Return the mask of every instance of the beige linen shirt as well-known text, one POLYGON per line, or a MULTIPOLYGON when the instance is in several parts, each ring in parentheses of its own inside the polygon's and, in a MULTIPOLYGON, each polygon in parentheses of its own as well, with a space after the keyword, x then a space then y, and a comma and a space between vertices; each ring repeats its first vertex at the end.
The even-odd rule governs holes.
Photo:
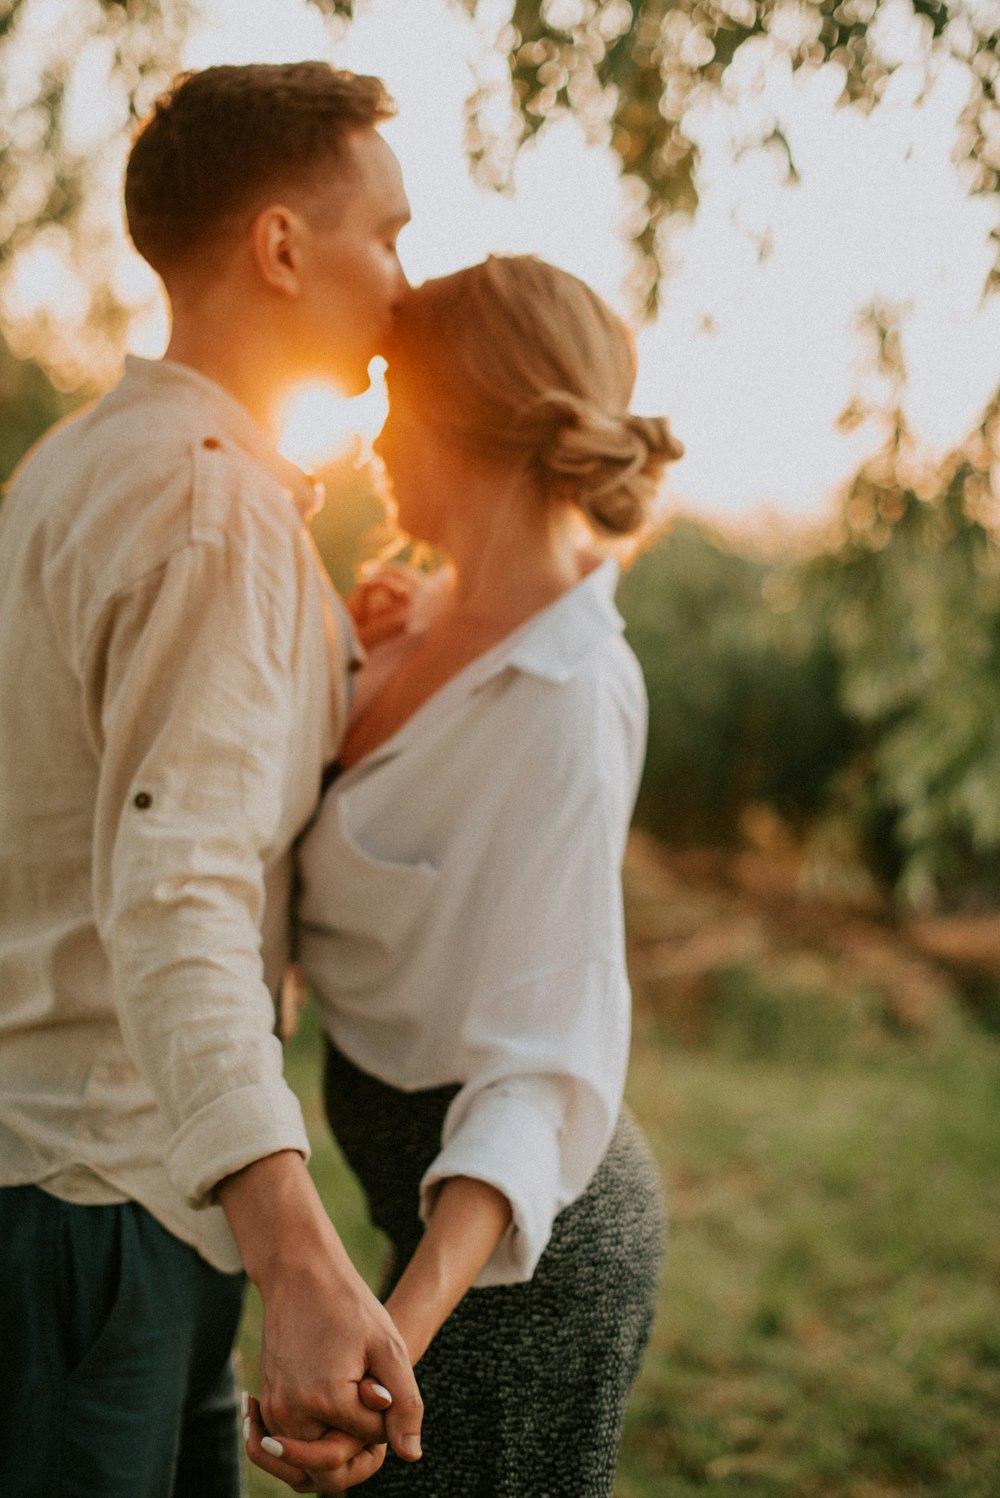
POLYGON ((276 1149, 308 1150, 299 1105, 284 1081, 272 999, 285 959, 291 843, 312 812, 324 764, 332 757, 344 714, 348 639, 302 518, 315 499, 306 476, 278 456, 243 407, 214 383, 181 365, 132 359, 117 390, 46 438, 21 467, 0 510, 0 1184, 35 1183, 59 1196, 82 1203, 134 1199, 221 1270, 239 1267, 236 1245, 211 1191, 221 1178, 276 1149))

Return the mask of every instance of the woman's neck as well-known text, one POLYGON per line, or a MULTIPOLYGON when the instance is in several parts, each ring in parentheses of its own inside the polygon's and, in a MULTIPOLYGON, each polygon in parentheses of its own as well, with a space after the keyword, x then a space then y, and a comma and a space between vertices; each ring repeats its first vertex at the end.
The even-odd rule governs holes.
POLYGON ((340 757, 344 764, 351 765, 387 740, 451 678, 577 584, 600 558, 583 553, 573 517, 529 513, 499 504, 477 516, 470 503, 469 517, 454 524, 447 542, 454 569, 454 584, 450 597, 394 673, 350 724, 340 757), (483 513, 498 520, 482 525, 483 513))
MULTIPOLYGON (((455 579, 449 613, 471 625, 512 629, 573 587, 597 560, 583 553, 583 538, 569 509, 528 503, 508 504, 494 496, 492 504, 469 506, 469 524, 459 519, 445 545, 453 566, 455 579)), ((452 515, 463 516, 459 505, 448 506, 452 515)))

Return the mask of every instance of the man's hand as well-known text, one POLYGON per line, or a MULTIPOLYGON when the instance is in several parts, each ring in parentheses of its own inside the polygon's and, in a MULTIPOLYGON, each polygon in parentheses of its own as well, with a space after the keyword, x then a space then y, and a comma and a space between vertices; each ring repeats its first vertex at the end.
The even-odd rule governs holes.
POLYGON ((233 1230, 248 1274, 261 1293, 264 1315, 261 1367, 260 1410, 264 1429, 272 1439, 317 1442, 322 1436, 325 1450, 313 1449, 308 1471, 341 1485, 297 1490, 339 1492, 373 1474, 383 1459, 377 1451, 362 1452, 362 1447, 381 1447, 387 1440, 400 1458, 419 1459, 422 1404, 406 1349, 389 1316, 355 1270, 318 1197, 301 1155, 287 1150, 257 1161, 219 1184, 216 1192, 233 1230), (359 1387, 366 1377, 387 1389, 393 1403, 384 1414, 365 1406, 359 1387), (343 1482, 345 1462, 351 1481, 343 1482))

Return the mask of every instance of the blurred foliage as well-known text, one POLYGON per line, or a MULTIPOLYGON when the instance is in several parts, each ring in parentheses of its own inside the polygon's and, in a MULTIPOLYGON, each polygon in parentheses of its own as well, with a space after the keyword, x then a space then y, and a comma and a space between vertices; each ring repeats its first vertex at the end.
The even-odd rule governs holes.
MULTIPOLYGON (((483 58, 479 85, 468 101, 467 146, 478 177, 496 186, 507 184, 517 152, 552 120, 567 112, 579 118, 592 137, 610 143, 634 192, 635 207, 627 227, 638 251, 640 287, 649 310, 654 311, 668 252, 664 232, 673 214, 690 214, 697 201, 697 147, 685 130, 685 115, 700 96, 719 89, 732 98, 745 91, 761 94, 765 69, 777 60, 795 69, 837 68, 843 101, 870 108, 883 96, 888 78, 898 67, 915 62, 929 73, 946 57, 967 68, 969 93, 957 150, 970 191, 996 191, 1000 182, 1000 116, 996 88, 1000 68, 995 49, 1000 20, 998 0, 664 0, 511 0, 508 21, 498 27, 492 51, 505 64, 503 82, 483 58)), ((776 146, 786 158, 789 181, 798 177, 780 116, 775 112, 757 119, 733 150, 776 146)), ((452 0, 473 17, 496 16, 496 0, 452 0)), ((365 3, 345 0, 333 8, 347 20, 365 3)))
POLYGON ((49 427, 72 408, 73 402, 53 386, 43 371, 33 363, 15 358, 0 338, 0 483, 4 483, 10 476, 23 454, 49 427))
POLYGON ((909 902, 920 907, 969 898, 1000 899, 1000 536, 995 485, 999 406, 940 475, 915 472, 905 429, 900 421, 885 448, 854 480, 843 508, 840 544, 804 569, 803 586, 839 664, 839 705, 861 729, 861 747, 830 787, 828 830, 844 829, 879 873, 890 878, 909 902))
POLYGON ((122 281, 120 259, 122 245, 121 182, 131 129, 176 71, 192 6, 163 0, 0 0, 0 286, 3 323, 21 351, 51 364, 67 388, 105 384, 119 364, 127 326, 138 304, 149 298, 151 286, 145 283, 136 297, 122 281), (58 286, 58 317, 47 306, 21 305, 16 274, 21 255, 30 249, 58 286))
MULTIPOLYGON (((451 0, 485 28, 478 78, 468 104, 467 145, 473 166, 481 180, 503 187, 519 150, 553 119, 568 111, 616 152, 633 194, 625 229, 637 248, 636 294, 652 310, 666 259, 670 217, 691 212, 697 199, 697 150, 684 125, 692 104, 719 91, 729 99, 757 98, 732 146, 736 154, 757 146, 778 150, 786 161, 789 181, 798 179, 782 120, 764 98, 765 73, 774 64, 793 69, 834 68, 844 102, 874 106, 896 68, 917 65, 929 76, 947 58, 967 71, 968 98, 956 151, 969 191, 996 191, 1000 166, 1000 114, 996 94, 1000 0, 574 0, 512 0, 509 9, 493 0, 451 0)), ((63 370, 66 383, 83 383, 87 371, 112 365, 128 319, 150 290, 125 286, 115 262, 121 234, 117 192, 130 129, 178 68, 185 37, 198 18, 193 0, 0 0, 0 214, 0 293, 21 250, 41 245, 72 268, 78 293, 82 353, 63 370), (81 126, 81 100, 100 100, 99 119, 81 126)), ((309 0, 325 13, 333 30, 347 26, 367 0, 309 0)), ((26 353, 45 349, 47 329, 18 330, 26 353)), ((9 329, 17 318, 5 298, 0 311, 9 329)))
POLYGON ((628 637, 644 668, 650 700, 649 753, 639 801, 639 821, 672 843, 731 842, 738 834, 740 812, 749 801, 768 801, 793 823, 801 823, 819 810, 828 778, 846 762, 856 742, 856 727, 838 707, 837 665, 829 640, 803 609, 794 565, 772 564, 735 552, 692 521, 680 521, 665 539, 640 557, 623 581, 619 602, 628 624, 628 637))
POLYGON ((734 553, 691 523, 681 523, 626 576, 620 597, 631 640, 644 666, 651 699, 650 750, 639 803, 639 820, 670 842, 731 841, 739 836, 742 809, 752 802, 770 803, 808 841, 817 878, 866 869, 915 908, 992 907, 1000 900, 1000 537, 994 478, 1000 413, 995 409, 941 473, 921 473, 902 422, 848 489, 836 533, 808 560, 769 563, 734 553))

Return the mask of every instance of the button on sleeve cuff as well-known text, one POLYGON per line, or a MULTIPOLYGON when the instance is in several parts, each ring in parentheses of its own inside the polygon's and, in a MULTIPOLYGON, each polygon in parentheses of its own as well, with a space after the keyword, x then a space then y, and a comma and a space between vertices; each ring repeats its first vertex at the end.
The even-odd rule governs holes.
POLYGON ((295 1150, 308 1160, 309 1146, 299 1101, 287 1086, 256 1084, 225 1093, 197 1111, 173 1136, 165 1161, 170 1180, 194 1207, 209 1205, 214 1189, 220 1181, 258 1159, 283 1150, 295 1150))

